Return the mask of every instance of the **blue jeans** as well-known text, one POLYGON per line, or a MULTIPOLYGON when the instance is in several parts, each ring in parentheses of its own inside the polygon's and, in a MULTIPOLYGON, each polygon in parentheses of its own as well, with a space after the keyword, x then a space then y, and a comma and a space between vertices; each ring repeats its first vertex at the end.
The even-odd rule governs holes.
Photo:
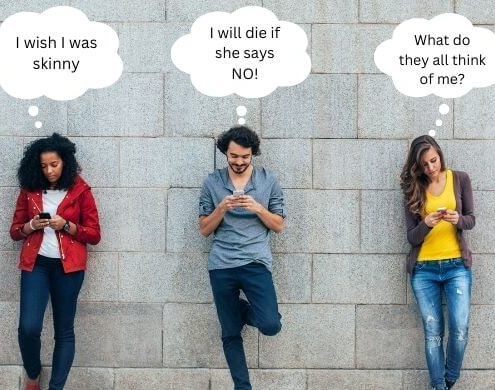
POLYGON ((467 344, 472 282, 471 270, 466 269, 461 258, 438 261, 419 262, 415 265, 411 280, 411 284, 421 313, 425 335, 425 351, 431 384, 435 389, 444 389, 446 385, 445 381, 454 382, 459 378, 464 353, 467 344), (449 334, 445 358, 443 346, 444 326, 444 317, 442 309, 442 292, 445 293, 447 305, 449 334))
POLYGON ((25 370, 29 378, 33 379, 37 378, 41 371, 40 350, 41 346, 40 339, 43 323, 43 319, 49 296, 51 298, 54 326, 55 345, 53 355, 51 379, 49 385, 49 390, 62 390, 66 381, 74 358, 75 348, 74 321, 78 295, 84 279, 84 271, 78 271, 66 274, 63 270, 60 259, 53 259, 38 255, 33 272, 21 271, 20 312, 18 335, 18 339, 25 370))
POLYGON ((211 285, 222 333, 222 340, 224 352, 234 384, 234 390, 251 390, 248 371, 241 333, 244 323, 258 328, 261 333, 271 336, 277 334, 281 328, 281 316, 278 311, 277 299, 271 273, 264 265, 253 262, 246 265, 234 268, 213 270, 209 271, 211 285), (242 301, 239 297, 240 289, 244 292, 249 302, 242 301))

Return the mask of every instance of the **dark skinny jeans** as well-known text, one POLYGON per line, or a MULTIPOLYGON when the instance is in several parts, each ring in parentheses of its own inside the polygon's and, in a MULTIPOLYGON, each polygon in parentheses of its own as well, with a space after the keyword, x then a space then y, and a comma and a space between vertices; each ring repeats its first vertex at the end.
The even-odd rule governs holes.
POLYGON ((40 352, 41 344, 40 339, 45 311, 49 296, 51 299, 54 325, 55 345, 53 354, 51 379, 49 385, 49 390, 63 390, 66 381, 74 358, 75 350, 74 320, 76 312, 77 300, 84 277, 84 271, 78 271, 70 273, 64 273, 60 259, 49 258, 38 255, 33 271, 21 271, 20 316, 19 320, 18 339, 25 370, 29 378, 33 379, 37 378, 41 370, 40 352))

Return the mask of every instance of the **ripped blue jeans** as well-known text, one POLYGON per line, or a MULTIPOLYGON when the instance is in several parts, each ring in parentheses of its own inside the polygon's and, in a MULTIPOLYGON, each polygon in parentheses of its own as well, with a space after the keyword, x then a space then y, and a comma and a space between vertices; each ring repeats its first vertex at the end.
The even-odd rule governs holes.
POLYGON ((425 353, 432 387, 439 389, 445 389, 445 379, 453 383, 458 379, 468 338, 468 331, 471 295, 472 276, 470 269, 466 269, 461 258, 447 260, 419 262, 415 265, 411 280, 412 288, 421 313, 425 336, 425 353), (442 307, 442 293, 444 293, 447 305, 449 334, 445 357, 443 345, 444 327, 444 317, 442 307))

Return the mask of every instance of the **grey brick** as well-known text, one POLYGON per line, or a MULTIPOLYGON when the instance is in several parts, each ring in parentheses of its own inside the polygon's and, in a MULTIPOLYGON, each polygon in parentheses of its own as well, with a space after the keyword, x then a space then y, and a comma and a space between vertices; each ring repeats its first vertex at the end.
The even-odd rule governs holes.
POLYGON ((167 0, 167 21, 194 21, 200 16, 207 13, 219 11, 224 12, 232 12, 239 8, 246 6, 261 6, 263 5, 261 0, 216 0, 205 2, 198 2, 190 0, 167 0))
POLYGON ((110 138, 79 138, 73 137, 72 140, 76 144, 77 150, 76 158, 82 167, 84 177, 92 187, 115 187, 119 185, 119 145, 117 140, 110 138))
POLYGON ((198 209, 200 189, 170 189, 168 193, 167 249, 169 252, 209 252, 211 245, 211 240, 202 236, 199 231, 199 224, 198 209))
POLYGON ((493 11, 493 2, 489 0, 480 0, 475 2, 467 0, 456 0, 456 8, 455 12, 460 14, 466 17, 474 24, 491 24, 495 23, 495 14, 493 11))
POLYGON ((381 42, 391 38, 393 30, 393 26, 372 25, 358 25, 354 24, 344 25, 339 24, 335 25, 313 25, 312 37, 313 49, 313 72, 318 73, 379 73, 372 59, 376 48, 381 42))
MULTIPOLYGON (((168 367, 196 367, 221 368, 226 367, 220 336, 220 330, 214 305, 208 304, 165 304, 163 319, 163 366, 168 367)), ((251 327, 246 327, 242 333, 247 362, 249 367, 257 367, 258 339, 257 331, 251 327)))
POLYGON ((413 2, 402 0, 397 1, 383 0, 362 0, 360 3, 360 22, 371 23, 400 23, 409 18, 424 18, 429 19, 439 14, 449 12, 454 12, 452 1, 448 0, 444 0, 433 2, 426 0, 418 0, 413 2))
MULTIPOLYGON (((65 134, 67 131, 67 103, 54 101, 43 97, 37 99, 27 100, 16 99, 8 95, 0 88, 0 135, 29 136, 34 136, 39 137, 49 135, 54 132, 65 134), (39 109, 39 114, 35 117, 31 117, 28 113, 29 106, 37 106, 39 109), (41 129, 36 129, 34 125, 36 121, 41 121, 43 126, 41 129)), ((13 151, 15 153, 19 151, 22 153, 22 147, 18 148, 17 141, 11 145, 17 149, 13 151)), ((15 161, 19 160, 16 157, 15 161)))
POLYGON ((19 12, 35 12, 40 13, 44 11, 49 8, 60 5, 60 1, 54 0, 20 0, 13 2, 3 2, 0 7, 0 20, 4 21, 7 17, 19 12))
POLYGON ((492 369, 495 365, 495 340, 492 336, 495 331, 495 306, 491 305, 473 305, 471 309, 469 331, 469 340, 463 364, 463 368, 468 369, 492 369))
MULTIPOLYGON (((274 390, 284 389, 285 390, 306 390, 306 373, 302 370, 271 370, 254 369, 249 372, 251 382, 253 389, 274 390)), ((231 390, 233 385, 232 379, 228 370, 211 370, 211 390, 231 390)))
POLYGON ((2 366, 0 369, 0 388, 7 390, 19 390, 19 381, 21 370, 21 368, 17 366, 2 366))
POLYGON ((279 20, 285 20, 298 23, 356 23, 358 15, 358 0, 347 1, 341 0, 335 0, 325 1, 321 0, 309 2, 302 2, 295 0, 284 1, 280 0, 263 0, 263 6, 273 11, 278 16, 279 20))
POLYGON ((100 251, 164 251, 165 247, 166 215, 166 191, 148 188, 142 189, 118 188, 120 189, 95 189, 94 193, 98 204, 102 237, 100 244, 96 248, 100 251))
POLYGON ((288 215, 286 219, 286 229, 279 235, 272 237, 274 251, 283 253, 302 252, 311 253, 354 252, 359 249, 359 195, 357 191, 323 191, 301 190, 286 190, 285 194, 288 211, 288 215))
MULTIPOLYGON (((475 228, 471 231, 465 231, 464 233, 468 238, 468 243, 470 243, 470 249, 476 253, 493 253, 494 251, 493 243, 495 239, 495 193, 490 191, 475 192, 474 193, 474 199, 476 222, 475 228)), ((476 255, 474 255, 474 260, 476 260, 476 255)))
POLYGON ((22 139, 11 137, 0 137, 0 155, 3 156, 3 168, 0 174, 0 186, 17 186, 18 183, 16 175, 18 166, 23 155, 23 151, 24 147, 22 139))
POLYGON ((260 367, 265 368, 350 368, 354 367, 355 356, 354 327, 354 306, 350 305, 305 305, 281 305, 280 310, 283 324, 282 331, 275 337, 260 336, 260 367))
POLYGON ((19 300, 20 278, 20 272, 17 268, 19 261, 19 252, 0 252, 0 301, 15 301, 19 300))
POLYGON ((87 264, 88 268, 85 274, 85 279, 80 294, 80 301, 117 301, 119 298, 118 283, 119 269, 118 254, 116 253, 100 252, 90 252, 87 264))
POLYGON ((474 254, 472 273, 473 282, 472 283, 472 303, 480 305, 489 305, 495 303, 495 288, 493 281, 495 277, 495 264, 493 255, 474 254))
POLYGON ((76 354, 74 366, 105 367, 161 367, 162 359, 161 341, 162 337, 162 305, 144 304, 137 304, 82 302, 78 306, 78 312, 76 318, 76 354))
POLYGON ((158 136, 163 134, 163 74, 134 74, 124 73, 118 81, 108 88, 89 90, 81 97, 68 103, 68 131, 70 135, 93 136, 158 136))
POLYGON ((147 253, 120 253, 120 298, 125 301, 148 302, 188 302, 211 303, 212 299, 206 265, 207 259, 205 254, 169 254, 147 253))
POLYGON ((429 130, 436 130, 436 139, 445 139, 452 138, 452 110, 446 115, 440 115, 438 111, 440 104, 445 103, 452 107, 451 100, 442 99, 433 95, 419 99, 405 96, 396 90, 389 76, 385 75, 359 75, 359 138, 414 138, 420 135, 428 134, 429 130), (435 125, 436 119, 440 119, 444 122, 440 128, 435 125), (376 95, 379 90, 379 96, 376 95))
POLYGON ((121 167, 121 182, 124 186, 133 187, 201 187, 203 180, 213 169, 213 143, 211 139, 189 138, 183 138, 169 139, 165 138, 153 139, 132 138, 121 141, 120 163, 121 167))
POLYGON ((400 305, 359 305, 356 311, 356 344, 357 368, 378 369, 421 368, 427 367, 424 356, 424 342, 423 329, 420 316, 415 305, 408 306, 400 305))
POLYGON ((19 188, 9 187, 2 187, 0 193, 0 203, 3 207, 4 212, 0 214, 0 250, 5 250, 9 251, 17 249, 21 247, 21 242, 15 242, 11 239, 9 234, 10 228, 12 221, 12 217, 15 210, 15 206, 17 198, 19 194, 19 188))
POLYGON ((454 106, 455 118, 454 122, 455 138, 472 139, 495 139, 495 126, 493 125, 495 121, 495 114, 487 108, 492 106, 495 102, 495 88, 480 88, 471 90, 468 94, 454 100, 454 106))
POLYGON ((355 138, 357 131, 357 119, 355 113, 357 109, 357 98, 356 94, 357 82, 355 75, 334 75, 310 74, 305 81, 293 87, 278 89, 262 100, 263 111, 263 137, 268 138, 355 138))
POLYGON ((260 100, 243 98, 236 95, 231 95, 224 97, 211 97, 203 94, 195 89, 190 80, 190 76, 182 72, 176 71, 167 73, 165 77, 165 134, 169 136, 216 136, 233 126, 237 125, 238 118, 236 108, 241 105, 247 107, 246 125, 256 131, 260 130, 260 100))
POLYGON ((473 370, 465 370, 461 372, 461 376, 456 383, 456 390, 471 390, 469 389, 489 390, 495 388, 495 371, 491 370, 481 370, 477 371, 473 370))
POLYGON ((311 302, 311 281, 312 277, 311 262, 311 255, 305 254, 294 253, 292 254, 274 254, 273 278, 277 293, 278 302, 283 303, 307 303, 311 302))
POLYGON ((459 170, 467 172, 471 179, 473 190, 495 190, 495 161, 493 157, 495 150, 495 140, 483 140, 485 141, 469 140, 464 141, 458 140, 445 141, 441 143, 446 161, 447 166, 459 170))
POLYGON ((402 201, 403 196, 400 190, 394 191, 387 190, 385 191, 361 191, 361 252, 366 253, 408 253, 410 247, 407 241, 407 231, 405 223, 404 209, 402 201))
POLYGON ((115 389, 147 390, 151 388, 169 390, 209 390, 209 372, 205 369, 116 369, 115 389))
POLYGON ((407 154, 408 146, 406 141, 389 140, 385 141, 375 140, 315 140, 313 151, 314 168, 313 172, 315 188, 330 189, 399 189, 399 175, 407 154))
POLYGON ((257 159, 256 164, 264 166, 269 169, 274 171, 280 183, 283 188, 312 188, 312 168, 311 153, 312 147, 311 140, 291 139, 265 139, 261 141, 261 154, 257 159))
POLYGON ((402 372, 393 370, 382 371, 362 370, 312 370, 308 372, 308 390, 326 390, 330 389, 349 390, 359 389, 380 390, 395 390, 401 388, 402 380, 402 372))
POLYGON ((392 255, 341 255, 313 255, 313 302, 322 303, 377 304, 406 304, 406 275, 402 256, 392 255))
POLYGON ((189 33, 190 26, 176 24, 154 23, 126 23, 119 26, 120 44, 120 55, 124 64, 124 72, 166 72, 176 69, 171 60, 170 51, 174 42, 183 35, 189 33))
MULTIPOLYGON (((114 390, 114 374, 112 369, 100 368, 94 368, 72 367, 65 387, 68 390, 114 390)), ((40 380, 41 388, 48 388, 51 374, 51 367, 43 367, 40 380)), ((23 381, 21 387, 25 386, 23 381)))
MULTIPOLYGON (((492 390, 495 386, 495 371, 487 370, 461 370, 460 377, 456 383, 455 388, 461 390, 492 390)), ((427 370, 417 370, 413 371, 403 371, 404 381, 403 390, 430 390, 429 378, 427 370)))
POLYGON ((103 2, 95 0, 70 0, 71 5, 85 12, 90 20, 107 21, 130 21, 137 22, 141 21, 152 22, 165 22, 165 1, 161 0, 127 1, 112 0, 103 2))
POLYGON ((427 370, 415 370, 413 371, 404 371, 403 374, 404 378, 403 389, 406 390, 430 390, 431 388, 429 381, 429 376, 427 370))
POLYGON ((20 354, 17 339, 18 309, 19 302, 0 302, 0 365, 18 365, 20 362, 20 354))

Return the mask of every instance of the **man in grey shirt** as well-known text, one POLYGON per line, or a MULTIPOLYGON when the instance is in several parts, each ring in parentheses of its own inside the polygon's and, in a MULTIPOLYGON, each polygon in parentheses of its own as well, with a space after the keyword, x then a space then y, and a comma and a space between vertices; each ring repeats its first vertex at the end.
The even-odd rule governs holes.
POLYGON ((259 154, 259 139, 255 132, 246 127, 241 126, 232 128, 221 134, 217 142, 217 147, 227 158, 227 168, 217 169, 205 179, 199 201, 199 221, 201 234, 207 236, 214 233, 208 265, 211 286, 222 331, 222 339, 224 352, 232 377, 235 390, 250 390, 251 388, 241 334, 242 329, 245 324, 257 327, 264 335, 275 335, 280 331, 281 325, 276 296, 271 273, 272 257, 269 245, 270 231, 279 232, 284 229, 285 208, 282 190, 274 174, 261 167, 253 167, 252 157, 259 154), (248 301, 239 298, 240 289, 244 292, 248 301))

